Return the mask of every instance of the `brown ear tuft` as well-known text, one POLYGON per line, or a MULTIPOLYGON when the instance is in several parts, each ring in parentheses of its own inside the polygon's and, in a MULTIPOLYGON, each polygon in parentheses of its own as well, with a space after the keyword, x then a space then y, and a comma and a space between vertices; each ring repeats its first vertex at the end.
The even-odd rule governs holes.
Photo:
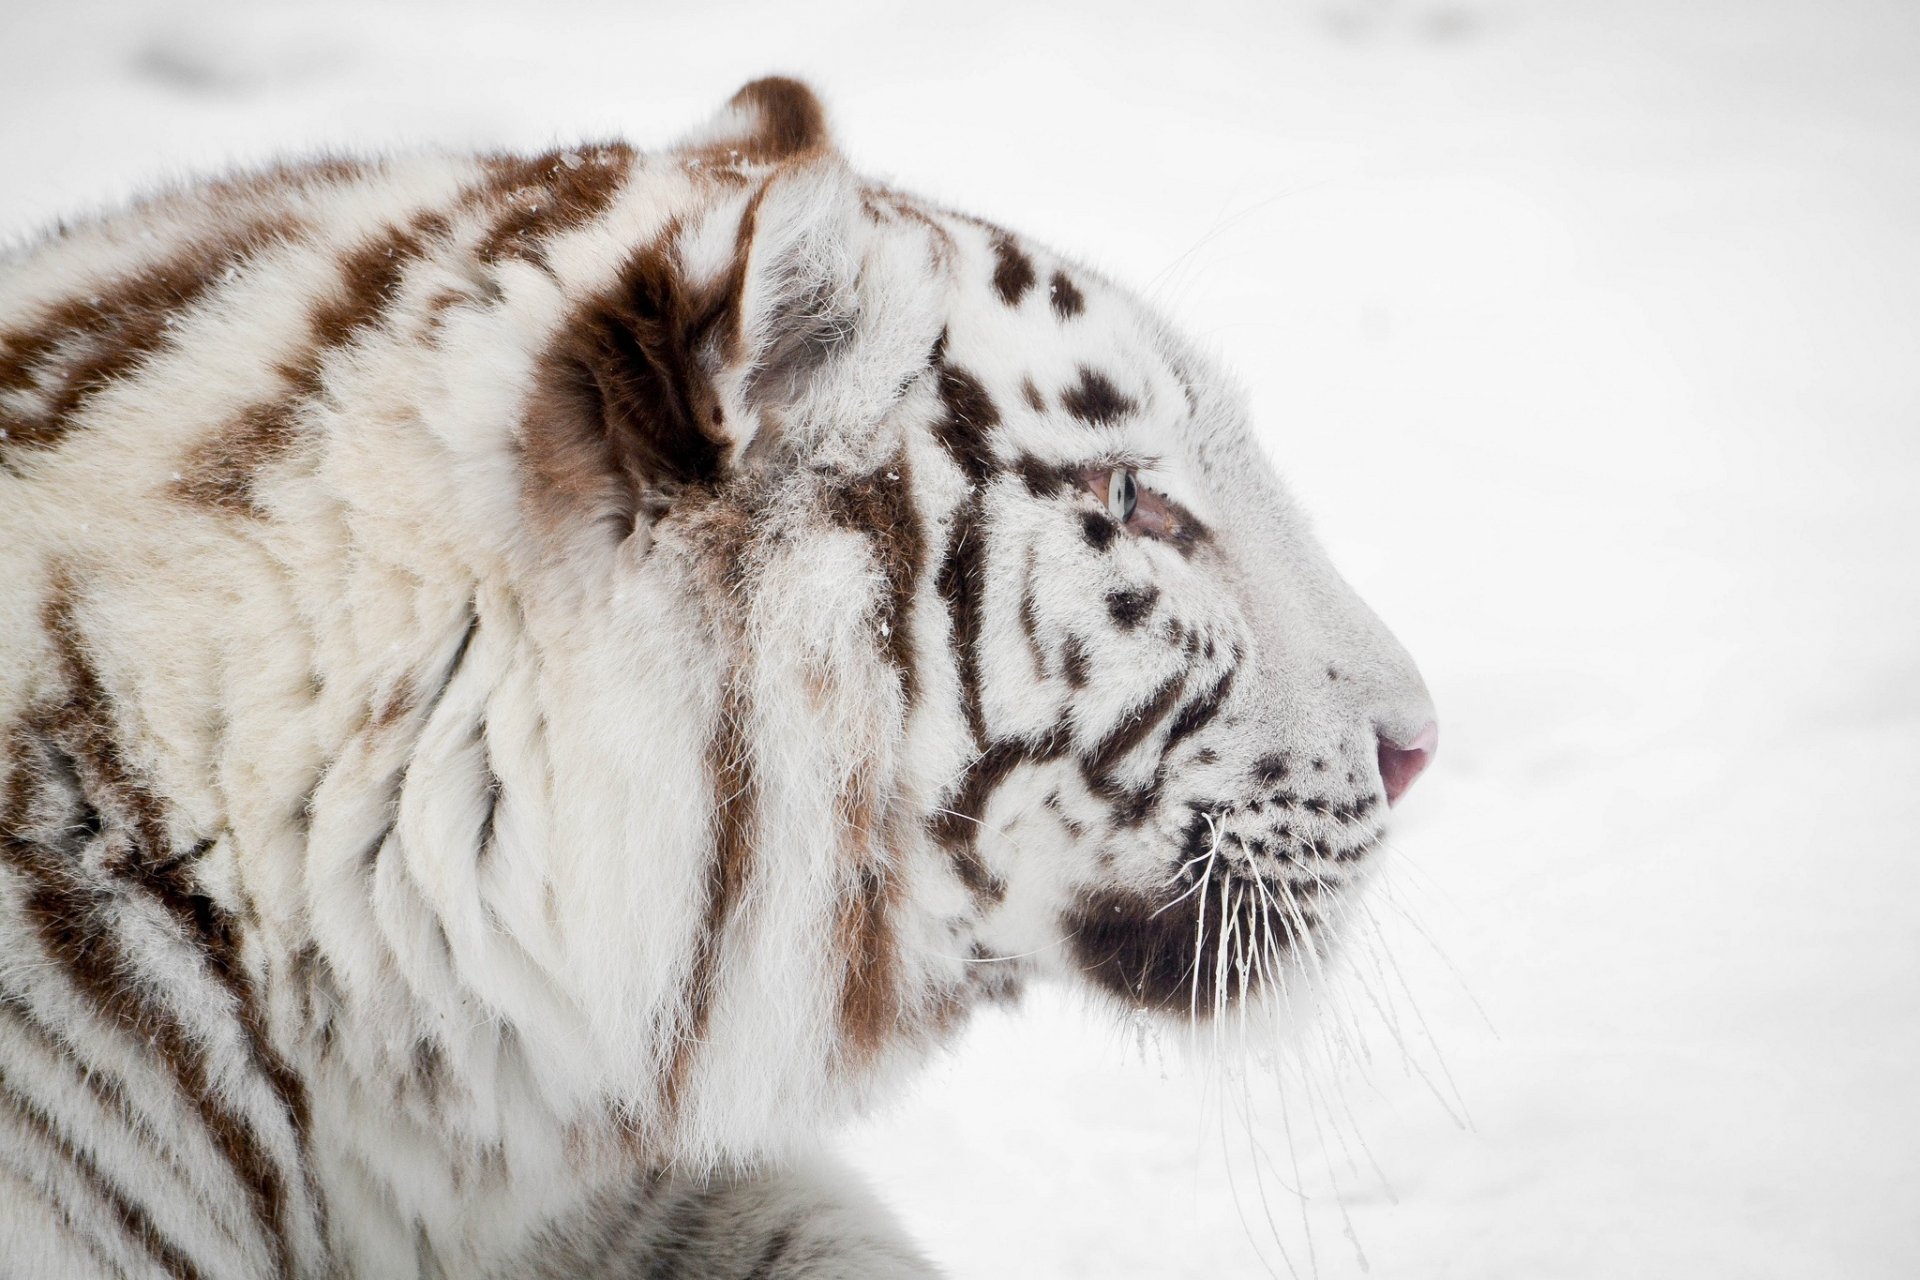
POLYGON ((815 94, 800 80, 776 76, 755 80, 742 87, 714 119, 682 143, 682 150, 711 153, 713 161, 758 164, 778 163, 831 146, 825 111, 815 94))
POLYGON ((755 160, 781 160, 829 145, 825 110, 810 89, 798 80, 782 77, 767 77, 748 83, 734 95, 730 105, 754 112, 759 118, 760 130, 752 145, 755 160))
POLYGON ((617 537, 625 537, 638 513, 681 488, 714 484, 723 470, 724 442, 710 426, 719 406, 702 358, 730 322, 731 297, 721 291, 693 289, 683 277, 671 244, 679 227, 673 226, 654 243, 635 254, 612 287, 579 307, 544 355, 525 423, 525 453, 537 490, 556 518, 566 514, 610 521, 617 537))

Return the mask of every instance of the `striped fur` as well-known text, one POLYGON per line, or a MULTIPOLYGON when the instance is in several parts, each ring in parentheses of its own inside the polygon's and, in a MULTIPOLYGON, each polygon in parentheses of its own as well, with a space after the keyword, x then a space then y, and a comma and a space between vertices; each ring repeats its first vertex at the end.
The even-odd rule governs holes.
POLYGON ((317 161, 185 188, 56 233, 0 264, 0 1225, 10 1274, 75 1276, 932 1275, 858 1189, 802 1151, 953 1033, 970 1007, 1054 974, 1182 1018, 1215 1016, 1317 954, 1383 829, 1375 734, 1407 738, 1432 716, 1413 666, 1316 551, 1218 374, 1114 285, 1006 231, 858 179, 832 148, 817 101, 790 80, 750 84, 697 136, 655 155, 608 143, 538 155, 317 161), (1116 472, 1140 482, 1136 510, 1115 509, 1116 472))

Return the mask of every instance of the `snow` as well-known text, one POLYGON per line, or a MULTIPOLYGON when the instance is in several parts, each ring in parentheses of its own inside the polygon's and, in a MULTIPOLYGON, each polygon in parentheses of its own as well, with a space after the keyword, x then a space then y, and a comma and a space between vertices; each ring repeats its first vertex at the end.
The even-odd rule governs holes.
POLYGON ((904 7, 864 0, 828 4, 372 3, 326 7, 223 2, 14 5, 0 22, 0 230, 11 233, 172 174, 301 147, 673 137, 757 73, 803 73, 828 95, 846 149, 862 166, 1072 249, 1146 289, 1245 376, 1273 451, 1350 577, 1420 658, 1442 711, 1439 761, 1408 798, 1354 974, 1275 1080, 1256 1069, 1242 1088, 1122 1019, 1052 992, 980 1021, 964 1045, 844 1145, 955 1277, 1358 1275, 1438 1277, 1913 1277, 1920 1265, 1920 572, 1920 7, 1907 0, 1362 0, 904 7))

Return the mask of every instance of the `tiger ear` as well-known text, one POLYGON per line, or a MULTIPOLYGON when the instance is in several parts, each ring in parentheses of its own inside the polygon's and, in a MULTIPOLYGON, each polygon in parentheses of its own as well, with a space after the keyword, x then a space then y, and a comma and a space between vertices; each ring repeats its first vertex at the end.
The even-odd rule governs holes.
POLYGON ((540 388, 527 419, 527 456, 537 483, 574 514, 632 529, 635 516, 662 511, 687 486, 712 486, 771 450, 783 433, 794 433, 793 449, 804 449, 807 426, 847 399, 840 391, 866 312, 860 293, 870 230, 862 214, 858 182, 837 157, 825 153, 775 171, 751 194, 670 228, 630 258, 610 287, 585 302, 566 323, 543 359, 540 388))
POLYGON ((783 77, 766 77, 745 84, 711 120, 681 141, 676 150, 708 164, 771 164, 790 160, 810 152, 832 149, 824 108, 809 87, 800 81, 783 77))

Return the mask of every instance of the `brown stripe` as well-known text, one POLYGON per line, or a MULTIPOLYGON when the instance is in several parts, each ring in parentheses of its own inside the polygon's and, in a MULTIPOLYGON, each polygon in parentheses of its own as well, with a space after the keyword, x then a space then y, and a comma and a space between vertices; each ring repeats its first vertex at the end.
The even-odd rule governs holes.
POLYGON ((879 221, 902 219, 915 223, 927 233, 929 239, 930 265, 938 272, 945 272, 958 253, 952 232, 937 220, 932 213, 916 204, 911 198, 884 188, 863 188, 863 204, 869 214, 879 221))
POLYGON ((174 853, 162 803, 127 764, 119 748, 109 697, 85 649, 70 585, 60 580, 51 592, 42 616, 65 688, 62 701, 40 705, 14 729, 15 762, 0 809, 0 853, 31 882, 25 903, 47 951, 80 993, 106 1018, 156 1050, 247 1190, 277 1258, 289 1260, 287 1194, 281 1173, 245 1118, 225 1107, 204 1053, 184 1023, 148 997, 138 981, 139 968, 113 931, 108 908, 128 888, 147 893, 170 913, 184 938, 199 947, 209 973, 232 996, 234 1016, 260 1073, 285 1109, 316 1211, 321 1211, 306 1156, 309 1119, 306 1095, 296 1076, 269 1046, 259 1002, 240 964, 238 928, 230 916, 195 886, 192 867, 211 842, 174 853), (74 846, 76 835, 98 846, 101 855, 90 857, 74 846), (49 779, 65 779, 72 794, 53 795, 46 785, 49 779), (105 869, 89 876, 89 863, 105 869))
POLYGON ((1112 769, 1143 741, 1166 717, 1175 705, 1184 686, 1184 676, 1175 676, 1167 681, 1145 700, 1120 718, 1119 724, 1082 760, 1083 773, 1091 786, 1112 786, 1107 779, 1112 769))
POLYGON ((882 868, 861 867, 857 885, 844 902, 835 940, 847 967, 839 1009, 843 1039, 857 1060, 871 1059, 896 1025, 900 1009, 897 950, 893 913, 899 896, 899 882, 882 868))
POLYGON ((587 224, 604 213, 624 186, 636 156, 632 148, 620 142, 557 150, 530 157, 495 154, 481 160, 488 177, 477 197, 499 203, 499 215, 473 250, 480 261, 491 265, 513 257, 544 265, 544 248, 556 237, 587 224))
POLYGON ((89 285, 86 298, 71 298, 50 308, 31 328, 0 331, 0 392, 17 392, 26 403, 41 400, 38 410, 0 410, 0 464, 11 467, 21 452, 56 448, 93 400, 118 381, 134 374, 149 356, 170 344, 171 330, 207 293, 257 256, 292 237, 299 228, 290 220, 252 222, 220 240, 195 243, 162 261, 105 285, 89 285))
MULTIPOLYGON (((96 1232, 83 1228, 68 1205, 60 1201, 46 1180, 30 1175, 0 1150, 0 1180, 10 1181, 23 1189, 25 1194, 45 1203, 58 1227, 70 1238, 84 1248, 99 1270, 98 1277, 89 1276, 91 1280, 127 1280, 128 1273, 118 1260, 105 1252, 96 1232)), ((90 1222, 96 1215, 88 1214, 90 1222)))
POLYGON ((1163 750, 1169 750, 1182 739, 1201 729, 1215 717, 1223 706, 1235 678, 1237 668, 1229 668, 1212 687, 1182 707, 1169 728, 1163 750))
POLYGON ((1040 638, 1036 586, 1038 563, 1037 549, 1030 546, 1027 551, 1018 615, 1023 636, 1028 645, 1035 681, 1044 681, 1047 677, 1045 654, 1040 638))
POLYGON ((963 773, 953 793, 928 825, 932 834, 948 850, 957 874, 973 893, 998 899, 1005 887, 993 878, 978 854, 977 841, 980 820, 994 793, 1019 765, 1045 762, 1065 756, 1071 746, 1071 732, 1063 722, 1036 741, 1005 739, 995 743, 973 761, 963 773))
POLYGON ((155 1225, 147 1213, 102 1171, 90 1155, 58 1129, 52 1118, 0 1076, 0 1096, 37 1136, 69 1164, 87 1185, 112 1211, 123 1231, 138 1244, 168 1276, 179 1280, 198 1280, 203 1274, 191 1259, 155 1225))
MULTIPOLYGON (((77 1080, 121 1128, 158 1156, 182 1184, 191 1187, 195 1182, 175 1144, 160 1137, 148 1117, 136 1109, 128 1097, 125 1084, 110 1068, 90 1059, 90 1055, 71 1041, 66 1033, 42 1020, 23 994, 0 989, 0 1014, 6 1014, 20 1034, 35 1041, 39 1050, 50 1059, 69 1067, 68 1076, 77 1080)), ((220 1222, 219 1228, 224 1238, 237 1246, 241 1243, 228 1226, 220 1222)))
POLYGON ((746 886, 757 831, 758 783, 752 765, 748 723, 750 709, 740 676, 729 680, 706 754, 713 806, 712 848, 705 878, 705 907, 685 990, 683 1020, 662 1085, 662 1104, 670 1120, 682 1096, 697 1047, 705 1038, 718 979, 719 958, 726 926, 746 886))
POLYGON ((186 938, 198 945, 213 975, 228 992, 253 1060, 286 1112, 305 1168, 310 1128, 310 1108, 305 1089, 288 1064, 271 1048, 258 993, 240 961, 240 928, 234 917, 197 886, 194 868, 214 843, 204 839, 181 853, 174 852, 164 819, 165 805, 122 759, 117 745, 108 695, 88 656, 78 625, 71 588, 61 583, 49 598, 43 620, 54 646, 73 711, 67 727, 85 746, 97 789, 117 798, 132 819, 132 843, 119 868, 129 881, 151 894, 170 912, 186 938))
POLYGON ((845 966, 839 1011, 843 1047, 855 1061, 869 1060, 897 1027, 901 1001, 894 915, 902 886, 886 865, 887 851, 876 815, 876 798, 863 778, 856 776, 838 799, 836 806, 853 866, 853 883, 843 898, 835 932, 836 951, 845 966))
POLYGON ((273 163, 261 169, 213 179, 204 186, 208 194, 225 199, 274 197, 306 191, 323 186, 348 184, 384 169, 383 162, 324 154, 314 157, 273 163))
POLYGON ((388 227, 343 256, 333 294, 315 307, 309 317, 309 343, 279 369, 286 391, 279 398, 249 406, 195 449, 173 491, 187 501, 233 514, 263 516, 256 486, 261 472, 284 455, 298 439, 301 410, 322 396, 327 359, 381 321, 394 300, 407 267, 427 253, 434 238, 445 234, 447 224, 443 214, 419 214, 408 227, 388 227))
POLYGON ((913 501, 909 466, 904 450, 879 468, 826 491, 828 517, 841 526, 869 536, 887 586, 879 611, 881 646, 899 676, 904 703, 911 708, 919 691, 913 641, 913 605, 925 561, 926 541, 923 522, 913 501))

